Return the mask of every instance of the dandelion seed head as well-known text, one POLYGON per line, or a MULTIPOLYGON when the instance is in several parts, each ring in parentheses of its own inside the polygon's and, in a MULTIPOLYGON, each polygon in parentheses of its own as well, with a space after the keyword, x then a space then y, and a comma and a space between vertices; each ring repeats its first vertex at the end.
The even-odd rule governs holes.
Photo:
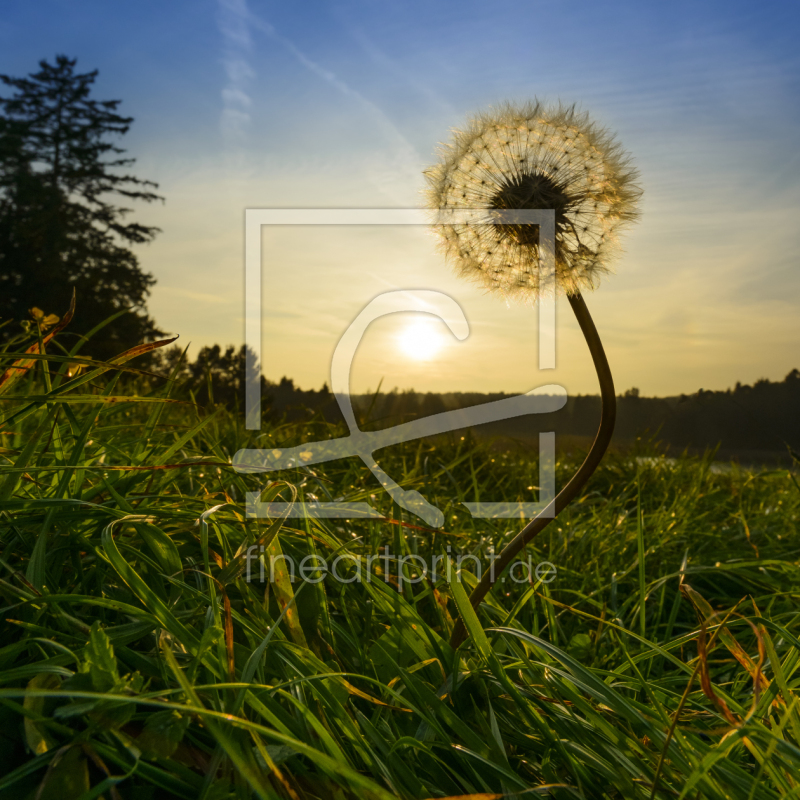
POLYGON ((548 106, 536 100, 521 106, 506 104, 497 109, 472 116, 463 130, 454 130, 450 143, 440 146, 438 163, 425 171, 427 206, 432 209, 487 209, 487 214, 471 224, 435 224, 443 251, 460 274, 506 296, 536 300, 543 292, 539 271, 539 225, 498 223, 491 212, 506 210, 554 209, 555 213, 555 256, 556 286, 560 293, 596 288, 601 276, 609 272, 619 252, 619 231, 639 217, 639 174, 614 136, 573 106, 548 106))

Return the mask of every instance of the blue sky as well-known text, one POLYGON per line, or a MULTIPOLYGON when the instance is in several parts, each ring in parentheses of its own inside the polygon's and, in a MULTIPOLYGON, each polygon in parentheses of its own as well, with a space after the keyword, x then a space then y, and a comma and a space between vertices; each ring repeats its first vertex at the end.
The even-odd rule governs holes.
MULTIPOLYGON (((642 172, 643 217, 627 236, 617 271, 587 298, 607 347, 619 390, 637 385, 644 394, 675 394, 782 376, 799 365, 800 311, 800 105, 799 6, 775 2, 605 2, 278 3, 249 0, 125 4, 47 1, 6 4, 0 26, 0 72, 22 76, 58 52, 77 57, 80 70, 99 69, 95 97, 123 99, 121 110, 137 120, 122 143, 137 160, 135 174, 158 181, 167 203, 137 209, 138 219, 164 229, 157 241, 137 251, 143 267, 158 279, 149 307, 159 324, 193 346, 243 339, 243 214, 246 207, 399 207, 419 205, 423 170, 435 160, 435 147, 472 112, 503 100, 549 99, 575 102, 616 133, 642 172)), ((330 354, 344 328, 369 299, 390 288, 438 289, 452 294, 466 310, 473 333, 465 343, 448 343, 430 360, 415 359, 397 346, 397 337, 411 321, 404 316, 375 322, 359 352, 353 371, 353 389, 396 386, 440 390, 527 390, 540 383, 561 382, 571 394, 597 391, 591 365, 566 302, 559 304, 558 369, 546 374, 536 371, 536 311, 507 304, 455 279, 423 231, 277 231, 266 234, 264 366, 269 378, 292 375, 301 386, 318 387, 327 377, 330 354)))

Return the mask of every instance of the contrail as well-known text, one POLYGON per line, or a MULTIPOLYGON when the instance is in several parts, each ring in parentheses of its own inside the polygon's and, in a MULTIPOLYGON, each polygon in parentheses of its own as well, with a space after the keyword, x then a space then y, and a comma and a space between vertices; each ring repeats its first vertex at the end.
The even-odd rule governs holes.
POLYGON ((250 109, 252 102, 246 90, 247 82, 255 75, 248 61, 252 43, 248 29, 249 11, 245 0, 218 0, 218 26, 223 38, 223 53, 222 62, 227 78, 227 82, 222 92, 223 108, 220 124, 222 133, 227 145, 234 148, 240 146, 245 140, 250 121, 250 109))
MULTIPOLYGON (((395 146, 402 162, 401 171, 417 175, 421 158, 412 143, 406 138, 383 110, 339 78, 336 74, 320 65, 308 57, 291 41, 280 35, 271 24, 250 13, 248 19, 251 26, 261 31, 280 43, 294 56, 296 60, 314 74, 332 86, 343 95, 356 101, 368 114, 376 125, 395 146)), ((244 0, 240 3, 244 6, 244 0)))

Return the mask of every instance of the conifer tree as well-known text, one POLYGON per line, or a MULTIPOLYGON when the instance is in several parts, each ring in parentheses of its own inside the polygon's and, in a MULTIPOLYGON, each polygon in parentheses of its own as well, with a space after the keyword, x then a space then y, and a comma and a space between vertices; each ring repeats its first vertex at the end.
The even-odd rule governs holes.
MULTIPOLYGON (((0 100, 0 321, 29 319, 31 308, 62 315, 76 290, 76 315, 68 330, 83 335, 116 313, 129 308, 93 338, 84 351, 104 359, 161 334, 143 307, 155 278, 142 270, 130 246, 151 241, 160 229, 127 220, 131 209, 119 204, 134 200, 149 202, 164 199, 153 192, 158 185, 125 173, 134 160, 113 142, 128 131, 133 119, 116 113, 120 100, 97 101, 90 96, 98 71, 80 74, 75 71, 76 60, 59 54, 53 64, 40 60, 39 71, 21 79, 0 74, 0 80, 14 92, 0 100)), ((16 322, 3 326, 5 335, 20 330, 16 322)))

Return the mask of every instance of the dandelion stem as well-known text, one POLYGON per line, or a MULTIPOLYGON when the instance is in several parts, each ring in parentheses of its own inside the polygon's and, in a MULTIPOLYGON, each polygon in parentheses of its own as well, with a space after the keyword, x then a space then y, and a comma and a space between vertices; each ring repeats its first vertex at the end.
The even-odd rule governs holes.
MULTIPOLYGON (((517 556, 523 548, 578 496, 586 483, 598 466, 610 443, 616 421, 616 400, 612 374, 600 338, 581 293, 575 290, 567 296, 589 348, 600 384, 602 409, 600 425, 592 446, 580 468, 555 498, 555 511, 552 517, 539 516, 530 521, 502 551, 493 564, 493 569, 484 571, 478 584, 470 595, 470 602, 476 610, 503 572, 517 556)), ((459 620, 453 632, 450 645, 457 647, 465 640, 467 633, 462 620, 459 620)))

